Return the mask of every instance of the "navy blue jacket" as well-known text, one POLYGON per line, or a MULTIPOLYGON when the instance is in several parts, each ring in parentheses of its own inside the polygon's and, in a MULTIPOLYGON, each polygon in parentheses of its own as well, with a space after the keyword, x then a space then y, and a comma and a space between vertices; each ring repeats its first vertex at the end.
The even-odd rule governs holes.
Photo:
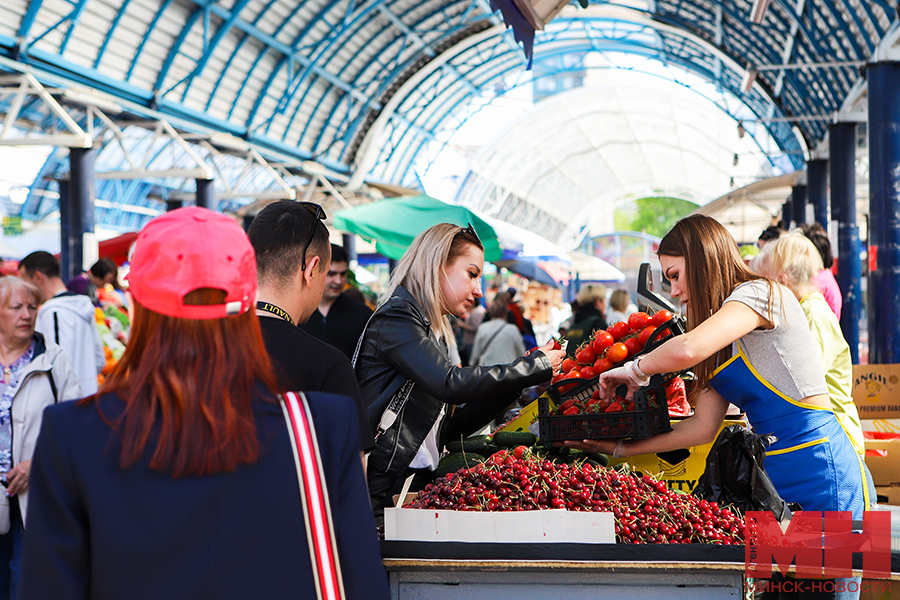
MULTIPOLYGON (((126 470, 119 467, 119 441, 93 405, 60 404, 46 409, 31 469, 29 509, 19 599, 178 600, 265 598, 269 600, 315 598, 297 476, 285 420, 279 405, 260 396, 253 401, 262 453, 256 464, 239 466, 234 472, 174 479, 168 473, 150 470, 146 458, 126 470)), ((360 462, 356 407, 348 397, 309 392, 308 396, 322 458, 348 599, 388 599, 389 593, 360 462)), ((115 420, 123 405, 115 395, 106 395, 100 400, 104 416, 115 420)))

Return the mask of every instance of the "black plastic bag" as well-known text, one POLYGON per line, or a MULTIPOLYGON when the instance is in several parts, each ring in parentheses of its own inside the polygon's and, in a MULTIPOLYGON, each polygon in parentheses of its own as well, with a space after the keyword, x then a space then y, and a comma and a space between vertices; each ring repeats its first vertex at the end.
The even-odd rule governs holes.
POLYGON ((732 505, 743 512, 769 510, 780 522, 787 512, 788 518, 791 513, 764 469, 765 448, 775 441, 774 436, 760 436, 739 425, 730 425, 723 429, 713 445, 707 458, 705 472, 699 479, 693 495, 723 505, 732 505))

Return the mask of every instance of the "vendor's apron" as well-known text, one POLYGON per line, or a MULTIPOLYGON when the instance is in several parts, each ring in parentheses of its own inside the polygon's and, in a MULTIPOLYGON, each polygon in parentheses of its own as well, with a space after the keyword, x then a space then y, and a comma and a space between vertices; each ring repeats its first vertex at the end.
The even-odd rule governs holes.
POLYGON ((791 399, 778 391, 757 372, 749 362, 739 344, 735 344, 739 353, 714 372, 709 383, 723 398, 744 410, 756 433, 761 435, 774 434, 778 439, 766 452, 764 467, 784 501, 799 503, 805 510, 828 511, 853 511, 853 519, 862 519, 863 512, 869 505, 869 497, 865 476, 865 466, 831 409, 815 406, 791 399))

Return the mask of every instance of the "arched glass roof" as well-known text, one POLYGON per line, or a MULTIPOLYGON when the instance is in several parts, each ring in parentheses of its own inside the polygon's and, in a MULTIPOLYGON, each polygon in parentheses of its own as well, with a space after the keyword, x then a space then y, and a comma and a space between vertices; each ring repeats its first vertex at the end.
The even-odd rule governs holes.
MULTIPOLYGON (((165 118, 184 131, 223 131, 248 141, 255 149, 299 161, 314 159, 357 184, 370 177, 397 184, 415 184, 414 163, 469 98, 489 92, 527 62, 487 0, 163 0, 9 0, 0 4, 0 69, 13 72, 27 69, 47 84, 88 86, 113 95, 131 114, 165 118)), ((535 39, 535 60, 570 52, 600 50, 633 53, 681 66, 737 94, 765 124, 783 152, 798 143, 791 124, 771 118, 833 114, 860 80, 858 67, 846 61, 866 61, 897 20, 895 3, 888 0, 772 0, 759 25, 750 21, 752 0, 618 0, 594 3, 586 12, 571 6, 535 39), (748 69, 761 67, 755 85, 749 93, 741 92, 741 81, 748 69), (829 66, 766 70, 771 65, 825 63, 829 66)), ((801 120, 795 126, 809 147, 820 141, 826 130, 826 120, 801 120)))
POLYGON ((778 172, 749 136, 739 138, 734 119, 714 104, 692 92, 672 83, 657 88, 616 86, 580 89, 552 96, 502 130, 470 160, 468 172, 457 193, 456 201, 540 234, 564 246, 573 247, 588 230, 594 235, 614 230, 614 209, 625 201, 648 196, 680 197, 703 205, 740 181, 747 181, 778 172))

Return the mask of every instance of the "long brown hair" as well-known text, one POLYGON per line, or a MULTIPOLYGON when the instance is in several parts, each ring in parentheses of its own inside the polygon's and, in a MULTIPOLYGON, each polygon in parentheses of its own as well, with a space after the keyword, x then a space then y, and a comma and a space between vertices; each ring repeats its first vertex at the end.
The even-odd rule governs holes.
MULTIPOLYGON (((657 254, 684 258, 689 302, 687 310, 687 329, 692 330, 720 309, 725 300, 739 284, 759 280, 767 281, 770 289, 768 310, 771 316, 773 301, 773 281, 749 271, 740 256, 737 244, 727 229, 714 219, 705 215, 695 214, 679 220, 660 242, 657 254)), ((731 345, 695 366, 694 373, 701 387, 706 387, 713 371, 731 357, 731 345)))
MULTIPOLYGON (((148 309, 134 300, 135 314, 130 341, 124 354, 95 397, 86 398, 83 403, 94 402, 103 394, 116 393, 125 404, 122 414, 111 424, 121 436, 120 464, 124 468, 136 463, 155 439, 149 465, 152 469, 172 472, 173 477, 210 474, 234 470, 238 464, 250 464, 258 458, 259 448, 252 406, 253 387, 261 383, 274 392, 280 391, 264 345, 258 320, 253 310, 235 317, 197 320, 168 317, 148 309)), ((191 292, 185 299, 186 304, 215 304, 224 302, 224 291, 204 289, 191 292)))

